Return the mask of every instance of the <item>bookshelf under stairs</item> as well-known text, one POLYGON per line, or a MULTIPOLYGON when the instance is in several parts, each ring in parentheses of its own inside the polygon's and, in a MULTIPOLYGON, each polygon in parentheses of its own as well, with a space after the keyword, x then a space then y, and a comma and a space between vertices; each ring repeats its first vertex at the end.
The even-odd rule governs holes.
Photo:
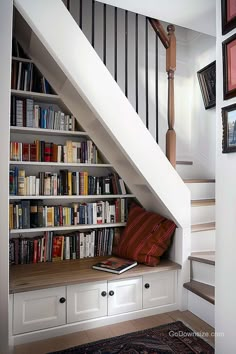
MULTIPOLYGON (((10 268, 10 317, 11 338, 15 344, 42 339, 108 324, 174 310, 180 307, 179 290, 177 284, 183 282, 180 271, 182 260, 180 256, 163 260, 159 267, 149 267, 141 265, 119 276, 91 269, 93 264, 111 254, 113 241, 119 240, 119 230, 126 224, 129 201, 137 196, 130 187, 132 184, 125 173, 126 185, 123 180, 90 138, 90 134, 82 129, 67 106, 56 93, 36 92, 13 88, 11 94, 11 136, 9 170, 10 190, 9 200, 10 206, 10 262, 13 263, 10 268)), ((28 62, 34 67, 34 60, 18 57, 13 60, 18 63, 17 74, 17 81, 27 82, 30 75, 27 68, 19 70, 19 63, 28 62)), ((175 255, 181 232, 180 227, 176 232, 177 239, 172 251, 175 255)), ((45 78, 38 71, 45 88, 45 78)), ((148 192, 144 202, 150 196, 148 192)))
POLYGON ((191 229, 191 255, 189 256, 190 276, 190 281, 185 283, 184 286, 188 291, 188 310, 192 312, 210 325, 214 327, 214 313, 215 291, 215 206, 215 180, 211 179, 189 179, 184 181, 191 191, 192 226, 191 229))

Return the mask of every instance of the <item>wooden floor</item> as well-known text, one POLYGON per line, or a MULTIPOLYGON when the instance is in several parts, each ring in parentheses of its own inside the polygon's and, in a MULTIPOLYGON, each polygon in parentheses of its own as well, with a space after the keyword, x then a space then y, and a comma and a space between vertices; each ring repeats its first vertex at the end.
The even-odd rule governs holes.
POLYGON ((15 354, 45 354, 51 351, 55 351, 86 343, 127 333, 145 329, 180 320, 190 328, 196 332, 211 345, 214 346, 214 329, 189 311, 180 312, 179 310, 167 313, 124 322, 116 324, 93 329, 79 332, 38 342, 16 346, 13 352, 15 354))

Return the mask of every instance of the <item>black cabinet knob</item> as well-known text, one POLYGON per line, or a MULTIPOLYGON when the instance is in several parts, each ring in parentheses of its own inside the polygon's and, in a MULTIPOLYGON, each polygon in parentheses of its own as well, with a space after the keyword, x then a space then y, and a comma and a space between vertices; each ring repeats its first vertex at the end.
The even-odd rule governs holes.
POLYGON ((64 297, 61 297, 59 301, 59 302, 63 304, 64 302, 65 304, 66 300, 64 297))
POLYGON ((147 283, 144 285, 146 289, 150 288, 150 284, 148 283, 147 283))
POLYGON ((109 291, 109 295, 112 296, 114 295, 114 291, 110 290, 112 291, 109 291))
POLYGON ((107 295, 106 291, 102 291, 101 294, 101 296, 105 297, 107 295))

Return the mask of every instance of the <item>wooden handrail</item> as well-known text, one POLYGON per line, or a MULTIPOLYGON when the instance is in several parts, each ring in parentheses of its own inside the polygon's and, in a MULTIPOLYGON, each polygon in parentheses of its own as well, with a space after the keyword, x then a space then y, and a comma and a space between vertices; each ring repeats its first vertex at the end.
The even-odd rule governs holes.
POLYGON ((168 32, 167 35, 160 21, 155 19, 149 18, 149 20, 154 30, 160 39, 162 43, 166 49, 166 69, 168 80, 168 130, 166 134, 166 155, 170 162, 175 169, 176 163, 176 134, 174 128, 175 117, 174 102, 174 75, 176 68, 176 44, 175 29, 174 25, 168 25, 167 30, 168 32))

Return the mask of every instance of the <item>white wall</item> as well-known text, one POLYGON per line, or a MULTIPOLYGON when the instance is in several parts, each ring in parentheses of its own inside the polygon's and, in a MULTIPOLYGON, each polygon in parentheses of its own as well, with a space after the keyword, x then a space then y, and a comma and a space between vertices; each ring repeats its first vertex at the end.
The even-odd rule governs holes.
POLYGON ((195 32, 189 32, 189 50, 190 58, 189 62, 190 70, 190 86, 191 98, 189 102, 190 106, 191 122, 191 148, 194 164, 193 166, 195 177, 206 178, 214 178, 215 174, 215 157, 216 135, 216 108, 214 107, 207 110, 204 107, 203 100, 197 76, 197 72, 204 67, 213 62, 216 58, 216 38, 195 32))
POLYGON ((3 153, 0 154, 0 164, 1 168, 0 179, 0 199, 1 203, 0 212, 0 353, 8 353, 8 306, 9 288, 8 281, 9 277, 8 252, 9 247, 8 242, 9 238, 8 221, 8 195, 9 191, 8 186, 9 172, 9 154, 8 152, 9 144, 10 96, 10 81, 11 59, 12 18, 12 0, 0 0, 0 45, 1 51, 0 80, 0 96, 1 118, 0 140, 3 153))
POLYGON ((217 0, 217 55, 216 59, 217 67, 217 105, 216 109, 217 117, 217 133, 216 137, 217 141, 216 162, 216 197, 217 201, 216 208, 216 222, 217 226, 216 233, 216 289, 215 308, 216 314, 215 318, 216 326, 216 332, 223 332, 225 336, 221 337, 216 336, 216 354, 229 353, 235 353, 235 338, 236 316, 236 304, 235 300, 236 286, 235 278, 236 270, 235 254, 236 246, 236 189, 235 185, 236 167, 236 153, 222 154, 222 130, 221 107, 236 103, 236 98, 224 101, 223 98, 223 86, 222 45, 222 41, 236 33, 236 29, 223 36, 221 33, 221 1, 217 0))

